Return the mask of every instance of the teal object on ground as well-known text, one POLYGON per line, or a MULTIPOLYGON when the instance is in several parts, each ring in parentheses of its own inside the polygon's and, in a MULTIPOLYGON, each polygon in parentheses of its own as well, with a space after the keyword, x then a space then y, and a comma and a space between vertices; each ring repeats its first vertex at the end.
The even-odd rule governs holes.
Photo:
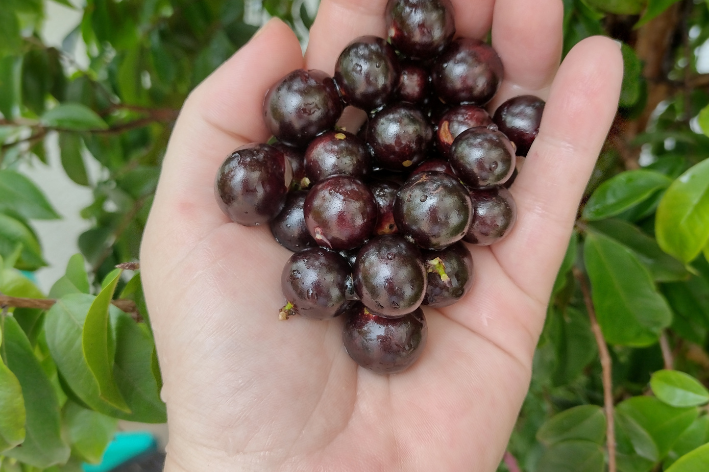
POLYGON ((145 432, 117 432, 104 453, 101 464, 96 465, 86 464, 82 464, 83 472, 107 472, 116 467, 138 456, 148 453, 153 452, 157 450, 157 442, 152 434, 145 432))

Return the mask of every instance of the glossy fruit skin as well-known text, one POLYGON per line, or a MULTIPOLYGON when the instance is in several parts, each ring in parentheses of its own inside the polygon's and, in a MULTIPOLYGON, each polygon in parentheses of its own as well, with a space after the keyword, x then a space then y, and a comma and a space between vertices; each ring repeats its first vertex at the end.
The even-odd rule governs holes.
POLYGON ((347 311, 345 324, 343 330, 343 343, 350 357, 360 366, 380 374, 391 374, 404 371, 416 362, 424 349, 427 339, 427 324, 423 312, 420 308, 409 314, 396 319, 381 317, 372 313, 360 304, 356 304, 347 311))
POLYGON ((290 163, 292 172, 292 176, 291 189, 299 190, 303 177, 305 177, 304 152, 300 149, 289 146, 279 142, 277 142, 272 146, 282 151, 290 163))
POLYGON ((517 213, 516 203, 509 190, 503 187, 497 187, 487 190, 471 190, 471 198, 475 213, 472 223, 464 240, 473 244, 486 246, 498 242, 510 233, 516 221, 517 213))
POLYGON ((436 127, 436 138, 439 151, 445 156, 450 155, 450 148, 456 137, 466 130, 475 127, 492 125, 492 119, 485 109, 472 105, 460 105, 452 108, 442 115, 436 127))
POLYGON ((522 156, 527 156, 530 148, 535 139, 538 134, 543 112, 545 106, 545 102, 537 97, 529 95, 525 95, 512 98, 503 103, 496 111, 493 118, 494 121, 499 128, 517 147, 516 154, 522 156))
POLYGON ((253 143, 241 147, 230 154, 218 170, 215 180, 215 197, 220 208, 233 221, 245 226, 256 226, 269 221, 279 213, 286 201, 286 196, 291 180, 291 168, 283 152, 269 145, 253 143))
POLYGON ((329 131, 315 138, 305 151, 305 173, 309 180, 311 185, 323 180, 328 177, 335 175, 350 175, 359 179, 363 179, 368 174, 371 167, 371 157, 365 144, 356 136, 345 131, 329 131))
POLYGON ((388 38, 393 46, 400 52, 411 59, 430 59, 441 53, 455 35, 454 8, 449 0, 389 0, 386 6, 385 15, 388 38))
POLYGON ((307 71, 300 69, 292 72, 271 87, 265 97, 263 107, 265 124, 274 136, 280 141, 288 145, 296 147, 304 147, 316 136, 334 127, 342 112, 343 108, 335 83, 331 77, 319 70, 311 70, 307 71))
POLYGON ((448 161, 441 159, 429 159, 420 164, 418 167, 411 172, 410 177, 420 174, 424 172, 442 172, 447 174, 453 177, 457 178, 457 177, 450 165, 448 161))
POLYGON ((353 274, 355 290, 362 303, 371 311, 379 315, 394 318, 403 316, 415 310, 420 306, 426 291, 426 273, 419 249, 399 235, 384 235, 373 238, 362 247, 357 256, 353 274))
POLYGON ((471 289, 473 281, 473 261, 471 253, 461 241, 441 251, 424 251, 423 256, 425 263, 440 258, 445 270, 445 274, 449 277, 450 281, 444 282, 439 274, 435 271, 429 270, 426 295, 422 304, 428 306, 437 308, 447 306, 457 302, 471 289))
POLYGON ((294 254, 290 257, 283 269, 281 277, 281 287, 286 300, 292 304, 296 312, 304 317, 323 320, 335 317, 342 311, 348 308, 350 303, 346 298, 346 285, 351 269, 346 260, 336 253, 322 248, 310 248, 294 254))
POLYGON ((350 176, 332 176, 318 183, 310 190, 304 204, 304 215, 308 231, 319 245, 335 250, 346 250, 355 248, 362 245, 371 234, 377 220, 377 209, 375 200, 371 192, 364 183, 350 176))
POLYGON ((398 84, 400 71, 398 59, 394 50, 384 39, 374 36, 361 36, 352 41, 341 53, 336 63, 334 78, 344 102, 367 111, 379 108, 386 104, 398 84))
POLYGON ((434 250, 440 250, 462 239, 468 231, 473 215, 473 209, 468 190, 455 178, 440 172, 424 172, 410 178, 399 190, 394 207, 394 218, 401 234, 411 238, 421 248, 434 250))
POLYGON ((270 222, 270 229, 276 241, 284 247, 293 252, 297 252, 307 248, 318 246, 308 231, 305 222, 303 210, 303 206, 307 195, 307 191, 292 191, 289 192, 284 206, 280 213, 270 222))
POLYGON ((434 88, 439 98, 449 105, 466 103, 482 106, 489 102, 495 95, 504 77, 504 69, 501 61, 495 50, 480 40, 467 38, 456 38, 446 49, 435 62, 431 75, 434 88))
POLYGON ((456 174, 464 184, 472 188, 484 188, 504 184, 511 176, 515 168, 516 158, 514 149, 512 144, 504 134, 497 130, 495 124, 490 127, 482 127, 472 128, 461 133, 454 141, 450 152, 449 161, 456 174))
POLYGON ((402 64, 398 84, 396 90, 396 98, 400 101, 404 101, 415 104, 422 103, 430 93, 429 76, 427 71, 422 67, 414 63, 407 62, 402 64))
POLYGON ((398 229, 394 220, 393 209, 396 198, 400 185, 390 181, 376 181, 369 184, 369 187, 373 194, 377 204, 378 214, 377 224, 373 232, 375 235, 396 234, 398 229))
POLYGON ((379 112, 370 120, 367 135, 367 142, 375 158, 376 163, 383 168, 390 170, 401 171, 413 168, 425 159, 433 137, 433 131, 431 125, 421 111, 413 105, 403 102, 385 108, 379 112))

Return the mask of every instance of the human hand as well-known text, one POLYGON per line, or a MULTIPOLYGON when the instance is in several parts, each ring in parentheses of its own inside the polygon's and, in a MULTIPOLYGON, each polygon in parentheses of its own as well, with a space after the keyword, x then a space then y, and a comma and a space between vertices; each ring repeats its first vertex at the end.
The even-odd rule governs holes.
POLYGON ((513 96, 530 93, 547 100, 541 130, 512 189, 518 208, 518 221, 508 238, 491 247, 470 247, 475 265, 475 281, 469 294, 457 304, 439 310, 425 309, 430 339, 418 361, 404 373, 384 377, 356 366, 341 344, 342 319, 318 321, 297 317, 278 322, 278 310, 284 304, 279 282, 281 270, 290 253, 274 241, 266 227, 248 228, 230 222, 216 204, 212 185, 218 168, 232 150, 251 141, 264 142, 269 136, 261 118, 262 100, 269 86, 295 68, 320 69, 332 75, 336 58, 350 40, 367 33, 385 37, 384 0, 322 0, 305 58, 293 33, 280 20, 271 20, 251 41, 207 79, 188 97, 173 133, 141 250, 144 283, 164 380, 163 396, 168 408, 170 442, 165 471, 237 470, 370 471, 494 471, 499 464, 529 384, 533 353, 544 322, 547 301, 573 226, 577 207, 616 110, 623 69, 619 46, 607 38, 590 38, 577 45, 561 66, 563 6, 561 0, 454 0, 457 35, 482 38, 491 28, 493 44, 505 65, 505 80, 491 108, 513 96))

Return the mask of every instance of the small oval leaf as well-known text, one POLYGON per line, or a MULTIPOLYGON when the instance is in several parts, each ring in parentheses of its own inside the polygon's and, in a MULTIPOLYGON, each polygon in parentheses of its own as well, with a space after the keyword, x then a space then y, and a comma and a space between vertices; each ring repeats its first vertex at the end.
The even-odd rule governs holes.
POLYGON ((562 412, 554 416, 542 425, 536 436, 539 441, 545 444, 550 445, 563 441, 570 440, 585 440, 600 444, 602 443, 605 436, 606 421, 604 413, 601 407, 593 405, 582 405, 562 412))
POLYGON ((704 446, 698 448, 682 457, 673 464, 666 472, 706 472, 709 468, 709 444, 705 444, 704 446))
POLYGON ((84 105, 77 103, 62 103, 42 114, 41 120, 44 125, 65 130, 76 131, 83 131, 101 129, 106 129, 109 127, 102 118, 92 110, 84 105))
POLYGON ((651 379, 651 387, 657 398, 671 406, 680 407, 698 406, 709 402, 709 392, 700 382, 689 375, 682 372, 669 370, 662 370, 654 373, 651 379))
POLYGON ((643 202, 659 190, 669 187, 672 181, 669 177, 654 171, 641 169, 623 172, 607 180, 596 189, 589 199, 583 211, 583 217, 588 220, 598 220, 617 215, 643 202))
POLYGON ((593 442, 587 441, 573 440, 575 441, 565 441, 557 443, 548 448, 539 460, 536 470, 546 472, 603 472, 605 464, 603 450, 601 446, 593 442))

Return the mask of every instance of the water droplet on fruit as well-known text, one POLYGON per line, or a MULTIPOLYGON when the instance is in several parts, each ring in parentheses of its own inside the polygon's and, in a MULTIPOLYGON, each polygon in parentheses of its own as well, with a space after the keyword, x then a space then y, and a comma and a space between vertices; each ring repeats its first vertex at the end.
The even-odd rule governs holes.
POLYGON ((487 129, 494 131, 496 131, 498 130, 498 126, 496 124, 492 123, 487 126, 487 129))
POLYGON ((420 202, 425 202, 427 200, 427 196, 426 195, 422 195, 420 198, 420 202))
POLYGON ((495 161, 490 164, 490 170, 492 171, 496 170, 498 166, 498 162, 495 161))
POLYGON ((300 278, 301 274, 299 270, 292 270, 292 277, 297 279, 300 278))
POLYGON ((393 260, 395 257, 393 253, 388 253, 387 252, 386 257, 388 260, 393 260))
POLYGON ((392 301, 392 303, 391 303, 393 308, 398 308, 396 309, 400 308, 400 306, 398 302, 394 301, 392 301))

